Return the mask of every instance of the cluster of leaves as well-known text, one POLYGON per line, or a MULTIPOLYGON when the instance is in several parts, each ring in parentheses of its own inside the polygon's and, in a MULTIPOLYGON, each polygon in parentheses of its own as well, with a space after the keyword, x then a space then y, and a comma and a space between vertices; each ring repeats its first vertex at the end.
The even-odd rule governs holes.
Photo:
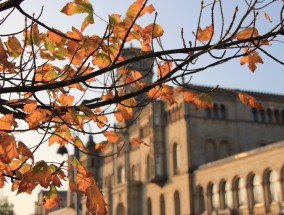
MULTIPOLYGON (((273 0, 268 4, 256 0, 246 3, 248 9, 237 23, 237 7, 226 30, 222 10, 215 9, 217 4, 222 8, 222 1, 213 0, 207 6, 202 2, 199 20, 193 40, 188 48, 185 44, 183 48, 172 50, 164 50, 160 38, 164 33, 162 26, 154 22, 144 26, 138 24, 139 18, 156 10, 147 0, 137 0, 129 6, 124 16, 116 14, 110 15, 104 35, 85 35, 84 31, 89 25, 94 23, 94 12, 92 4, 87 0, 75 0, 66 4, 60 11, 68 16, 83 13, 87 15, 83 21, 80 30, 73 27, 65 33, 57 29, 51 28, 25 12, 21 7, 19 0, 10 0, 0 5, 0 12, 15 8, 31 21, 23 30, 23 35, 8 35, 0 37, 0 67, 1 71, 0 100, 0 172, 0 186, 3 187, 7 178, 13 180, 12 191, 31 193, 37 184, 50 190, 43 201, 44 208, 49 209, 59 202, 57 188, 61 186, 61 181, 66 179, 65 170, 75 173, 75 180, 70 180, 70 189, 87 197, 87 208, 91 213, 106 214, 106 203, 90 172, 75 157, 69 161, 73 168, 66 168, 63 164, 49 163, 42 161, 35 161, 34 154, 46 140, 49 145, 56 144, 60 146, 71 144, 82 152, 97 156, 89 152, 75 132, 102 135, 105 140, 95 145, 95 149, 104 149, 107 144, 118 142, 120 137, 112 128, 109 118, 113 115, 123 130, 126 121, 135 120, 135 114, 150 102, 157 99, 163 100, 170 106, 176 103, 176 93, 183 93, 185 102, 192 103, 197 109, 210 108, 214 105, 210 94, 215 91, 200 92, 186 83, 177 81, 182 77, 193 74, 229 61, 236 58, 240 58, 240 65, 246 64, 253 73, 258 63, 264 63, 258 51, 263 52, 277 62, 281 62, 264 50, 277 40, 277 36, 284 34, 282 19, 271 29, 260 36, 256 24, 258 12, 269 5, 280 3, 273 0), (23 132, 33 130, 43 133, 42 141, 32 150, 25 143, 16 140, 15 132, 19 131, 23 132), (124 51, 126 44, 134 40, 140 45, 140 49, 133 49, 135 55, 126 59, 124 51), (151 62, 146 72, 129 69, 131 65, 146 59, 151 62), (211 24, 204 28, 199 24, 207 7, 211 13, 211 24), (212 56, 213 61, 204 66, 193 68, 196 61, 203 56, 212 56), (222 19, 218 38, 215 17, 218 10, 222 19), (156 69, 157 78, 153 80, 146 79, 156 69), (153 44, 155 38, 162 51, 155 51, 153 44), (224 50, 222 57, 215 57, 214 51, 224 50), (97 132, 86 131, 88 125, 97 128, 97 132), (249 25, 244 22, 253 17, 249 25), (184 57, 176 57, 175 54, 179 54, 184 57)), ((243 92, 230 92, 238 94, 241 102, 255 108, 262 108, 255 98, 243 92)), ((142 140, 133 138, 130 143, 148 145, 142 140)), ((268 14, 264 13, 266 19, 271 21, 268 14)))

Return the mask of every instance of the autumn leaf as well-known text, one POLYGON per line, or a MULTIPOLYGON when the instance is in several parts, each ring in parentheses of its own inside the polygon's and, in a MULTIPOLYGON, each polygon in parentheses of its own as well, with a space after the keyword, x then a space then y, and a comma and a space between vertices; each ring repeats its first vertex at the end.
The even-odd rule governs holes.
POLYGON ((138 144, 138 145, 142 144, 148 146, 150 146, 142 140, 138 138, 133 138, 129 141, 133 144, 138 144))
MULTIPOLYGON (((144 2, 143 0, 138 0, 133 3, 132 3, 128 9, 126 14, 128 18, 134 19, 138 14, 141 9, 144 2)), ((145 14, 146 13, 151 13, 156 10, 155 9, 152 4, 151 5, 144 7, 139 16, 141 16, 145 14)))
POLYGON ((34 158, 33 154, 27 146, 21 141, 19 141, 18 144, 18 148, 19 154, 23 155, 21 156, 27 156, 25 157, 31 158, 31 159, 34 164, 34 158))
POLYGON ((102 194, 97 185, 94 183, 86 189, 86 193, 87 199, 86 205, 89 212, 94 213, 98 215, 103 215, 107 214, 107 212, 106 208, 107 204, 105 202, 102 194))
POLYGON ((243 103, 253 108, 262 109, 262 107, 261 103, 260 103, 253 97, 245 93, 239 92, 238 94, 239 98, 241 101, 243 103))
POLYGON ((190 91, 185 91, 184 94, 184 101, 187 102, 194 104, 196 109, 203 109, 212 108, 213 106, 213 101, 210 95, 206 93, 202 93, 198 94, 190 91))
POLYGON ((160 77, 164 77, 165 76, 171 71, 172 67, 172 62, 168 61, 169 62, 160 62, 158 68, 158 74, 160 77))
POLYGON ((8 41, 6 43, 5 41, 6 48, 7 46, 7 51, 10 57, 14 57, 15 58, 21 55, 21 54, 23 50, 19 41, 15 36, 10 36, 12 37, 8 37, 8 41))
POLYGON ((198 40, 203 41, 207 41, 211 39, 213 32, 213 27, 211 24, 210 26, 208 26, 204 29, 200 29, 202 28, 198 27, 197 36, 196 36, 198 40))
POLYGON ((99 143, 96 143, 94 147, 95 147, 95 150, 98 150, 105 151, 107 146, 107 141, 103 141, 99 143))
POLYGON ((63 13, 64 13, 69 16, 75 14, 86 13, 88 14, 81 26, 81 32, 82 30, 83 32, 87 25, 92 24, 94 23, 93 14, 94 13, 92 5, 89 1, 85 0, 74 0, 74 2, 70 2, 65 5, 61 11, 63 13))
POLYGON ((246 49, 244 49, 245 53, 248 53, 240 59, 240 64, 243 65, 246 63, 248 64, 249 69, 253 72, 254 72, 256 68, 256 64, 258 63, 262 63, 263 65, 263 61, 262 59, 259 55, 257 51, 254 51, 250 52, 246 49))
POLYGON ((164 31, 161 25, 152 23, 152 24, 149 25, 144 28, 143 31, 144 34, 147 34, 153 38, 161 37, 163 35, 164 31))
POLYGON ((247 28, 243 30, 236 34, 237 35, 233 37, 233 39, 236 38, 239 40, 247 39, 253 37, 255 37, 259 35, 258 32, 258 30, 257 29, 253 27, 248 27, 250 28, 247 28))
POLYGON ((48 210, 52 208, 57 204, 58 204, 60 208, 60 197, 58 192, 56 188, 53 184, 50 184, 50 188, 48 192, 44 197, 42 201, 42 205, 44 206, 45 210, 48 210))
POLYGON ((103 134, 107 139, 110 143, 116 143, 118 140, 118 135, 113 131, 104 131, 103 134))
POLYGON ((48 187, 50 183, 52 178, 51 175, 51 171, 49 167, 46 163, 45 161, 38 161, 32 169, 24 174, 23 175, 22 181, 20 183, 18 189, 18 194, 24 192, 31 194, 33 190, 37 185, 41 185, 42 187, 47 188, 48 187))
POLYGON ((58 101, 61 105, 62 106, 71 106, 74 100, 74 96, 67 95, 61 94, 58 99, 58 101))
POLYGON ((38 29, 38 25, 36 24, 35 24, 31 26, 30 30, 28 30, 24 31, 24 36, 26 39, 26 44, 29 45, 34 45, 39 46, 42 38, 41 39, 42 34, 41 36, 38 29))
POLYGON ((78 190, 77 186, 73 179, 71 177, 69 180, 69 187, 72 192, 77 192, 78 190))
POLYGON ((0 161, 6 164, 10 163, 14 158, 19 158, 19 154, 16 145, 15 137, 14 136, 2 133, 0 137, 0 161))
POLYGON ((0 129, 3 130, 11 130, 13 126, 16 126, 17 125, 15 121, 14 120, 13 114, 8 114, 4 115, 4 116, 0 118, 0 129))
POLYGON ((272 21, 269 15, 263 10, 262 11, 262 12, 267 20, 270 22, 272 22, 272 21))

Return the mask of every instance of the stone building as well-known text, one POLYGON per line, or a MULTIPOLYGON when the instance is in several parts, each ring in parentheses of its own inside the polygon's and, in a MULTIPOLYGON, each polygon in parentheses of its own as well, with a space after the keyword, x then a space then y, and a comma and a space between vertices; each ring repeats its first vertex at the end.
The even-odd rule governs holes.
MULTIPOLYGON (((99 161, 91 157, 80 157, 85 163, 97 173, 97 180, 102 189, 106 201, 109 205, 109 215, 169 215, 210 214, 279 214, 282 207, 284 183, 283 167, 284 163, 284 142, 273 144, 284 139, 284 97, 279 95, 273 95, 261 93, 249 93, 262 103, 263 110, 251 109, 240 102, 236 95, 224 90, 216 90, 212 95, 214 103, 213 109, 203 110, 196 110, 194 106, 184 102, 181 93, 175 96, 177 103, 169 107, 163 101, 154 101, 142 110, 139 118, 125 129, 119 131, 122 136, 121 143, 110 145, 105 154, 118 152, 123 145, 122 150, 117 154, 99 161), (129 144, 131 138, 141 138, 150 146, 129 144), (272 193, 271 189, 277 189, 276 194, 272 193), (243 192, 242 196, 237 192, 243 192), (258 190, 253 189, 256 185, 258 190), (239 194, 239 199, 235 196, 239 194)), ((83 203, 82 214, 88 214, 83 203)), ((198 88, 207 91, 211 89, 204 87, 198 88)))

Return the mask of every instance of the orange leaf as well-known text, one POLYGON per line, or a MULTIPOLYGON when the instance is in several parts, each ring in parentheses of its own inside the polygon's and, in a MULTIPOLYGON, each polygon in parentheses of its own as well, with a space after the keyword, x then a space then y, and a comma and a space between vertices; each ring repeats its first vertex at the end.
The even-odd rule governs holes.
POLYGON ((184 93, 184 101, 187 102, 191 103, 195 105, 196 109, 204 109, 211 108, 213 107, 213 103, 212 99, 209 94, 205 93, 201 93, 199 94, 188 91, 187 91, 185 92, 184 93))
POLYGON ((37 103, 35 100, 34 102, 28 103, 24 105, 23 110, 24 112, 29 113, 33 112, 36 108, 37 107, 37 103))
POLYGON ((52 183, 50 186, 50 190, 48 192, 44 197, 42 201, 42 205, 44 206, 45 210, 48 210, 52 208, 57 204, 58 204, 60 208, 60 206, 59 201, 60 203, 60 197, 55 186, 52 183))
POLYGON ((152 24, 149 25, 144 28, 143 31, 144 34, 147 34, 153 38, 161 37, 163 35, 164 31, 161 25, 152 23, 152 24))
POLYGON ((92 24, 94 23, 93 14, 94 11, 93 10, 92 4, 87 0, 74 0, 74 2, 70 2, 65 5, 61 11, 61 12, 66 14, 67 15, 71 15, 75 14, 86 13, 88 14, 81 26, 81 31, 83 31, 87 25, 92 24))
MULTIPOLYGON (((138 14, 142 7, 142 5, 144 1, 142 0, 136 0, 136 2, 132 3, 128 9, 127 12, 127 17, 132 18, 130 19, 134 19, 138 14)), ((155 11, 155 9, 152 4, 151 5, 144 7, 144 8, 141 12, 139 16, 141 16, 148 12, 151 13, 154 11, 155 11)))
POLYGON ((247 39, 249 38, 258 36, 259 34, 258 35, 258 31, 257 29, 253 27, 248 27, 250 28, 247 28, 243 30, 236 34, 236 36, 232 39, 237 38, 239 40, 247 39))
POLYGON ((172 67, 172 62, 161 62, 160 64, 159 62, 158 71, 159 76, 164 77, 166 75, 171 71, 172 67))
POLYGON ((16 122, 14 121, 13 114, 8 114, 4 115, 4 116, 0 118, 0 129, 3 130, 11 130, 13 126, 16 126, 16 122))
POLYGON ((106 150, 107 142, 105 141, 101 141, 103 142, 97 143, 95 145, 95 149, 98 150, 105 151, 106 150))
POLYGON ((197 39, 201 41, 207 41, 211 39, 213 32, 213 26, 211 25, 209 26, 208 26, 204 29, 202 30, 199 26, 198 28, 197 35, 197 39))
MULTIPOLYGON (((240 60, 240 64, 243 65, 246 63, 248 63, 248 66, 251 71, 254 72, 256 68, 256 64, 258 63, 262 63, 263 64, 262 58, 259 55, 257 51, 254 51, 250 52, 250 53, 245 56, 243 56, 240 60)), ((248 50, 246 49, 244 49, 246 54, 247 53, 248 53, 248 50)))
POLYGON ((10 57, 14 57, 15 58, 21 55, 22 51, 23 50, 19 41, 15 36, 11 36, 13 37, 8 37, 8 41, 5 44, 7 48, 8 53, 10 57))
POLYGON ((43 187, 46 188, 48 187, 52 179, 51 175, 51 171, 49 167, 46 163, 45 161, 39 161, 32 169, 24 174, 23 175, 22 180, 19 185, 18 192, 16 193, 28 192, 26 193, 31 194, 33 189, 39 184, 43 187))
POLYGON ((86 205, 89 212, 94 213, 98 215, 103 215, 107 214, 106 205, 107 207, 107 205, 104 200, 103 196, 101 192, 95 183, 86 189, 86 193, 87 199, 86 205))
POLYGON ((272 22, 272 21, 269 15, 263 10, 262 11, 266 19, 270 22, 272 22))
POLYGON ((261 103, 260 103, 253 97, 245 93, 243 93, 239 92, 238 94, 239 98, 241 101, 243 103, 253 108, 262 109, 262 107, 261 103))
POLYGON ((24 156, 28 157, 32 159, 32 162, 34 162, 34 158, 33 154, 30 150, 23 142, 19 141, 18 143, 18 147, 19 155, 20 153, 23 157, 24 156))
POLYGON ((58 102, 63 106, 71 106, 74 100, 74 96, 72 96, 61 94, 58 99, 58 102))
POLYGON ((116 133, 113 131, 107 131, 103 132, 103 135, 107 138, 109 142, 114 143, 118 141, 118 137, 116 133))
POLYGON ((142 140, 138 138, 133 138, 129 141, 133 144, 143 144, 147 146, 150 146, 142 140))
POLYGON ((69 187, 72 192, 77 192, 78 190, 77 186, 73 179, 69 179, 69 187))
POLYGON ((2 133, 2 134, 0 137, 0 161, 1 161, 5 164, 7 164, 11 162, 13 158, 19 158, 19 154, 17 149, 16 146, 15 137, 7 134, 2 133))

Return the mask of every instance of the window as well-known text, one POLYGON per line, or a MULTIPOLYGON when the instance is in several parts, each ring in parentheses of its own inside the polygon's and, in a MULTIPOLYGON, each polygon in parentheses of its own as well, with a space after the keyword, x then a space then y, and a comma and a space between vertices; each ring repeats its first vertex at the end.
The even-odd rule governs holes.
POLYGON ((254 108, 252 109, 253 119, 254 122, 258 122, 258 115, 257 110, 258 109, 254 108))
POLYGON ((272 124, 273 122, 272 111, 269 109, 267 109, 267 123, 272 124))
POLYGON ((125 214, 125 209, 122 203, 119 203, 116 210, 116 215, 125 215, 126 213, 125 214))
POLYGON ((260 178, 259 176, 254 174, 250 174, 248 178, 248 186, 249 202, 250 209, 251 211, 254 205, 262 202, 262 190, 260 178))
POLYGON ((214 141, 210 139, 208 140, 206 140, 205 143, 205 159, 206 163, 216 160, 216 146, 214 141))
POLYGON ((206 109, 205 110, 205 117, 207 118, 211 118, 211 110, 212 109, 208 108, 206 109))
POLYGON ((268 173, 264 175, 264 184, 266 192, 266 196, 268 201, 267 203, 269 204, 271 203, 279 200, 278 197, 277 192, 279 189, 277 181, 277 175, 275 171, 271 171, 271 170, 267 172, 268 173))
POLYGON ((261 123, 265 123, 265 113, 263 109, 261 110, 260 111, 260 121, 261 123))
POLYGON ((255 205, 257 203, 261 203, 262 201, 262 190, 260 178, 258 175, 254 175, 253 180, 253 197, 255 205))
POLYGON ((209 183, 207 187, 207 204, 208 212, 210 213, 214 210, 213 203, 213 187, 215 186, 211 183, 209 183))
POLYGON ((219 187, 220 193, 220 209, 224 209, 228 207, 231 207, 232 205, 232 197, 230 188, 229 183, 228 183, 224 180, 223 179, 220 183, 220 189, 219 187))
POLYGON ((120 183, 124 182, 125 178, 125 171, 123 167, 122 166, 121 164, 118 168, 118 177, 117 182, 120 183))
POLYGON ((165 199, 163 194, 161 194, 160 199, 160 215, 165 215, 166 214, 165 205, 165 199))
POLYGON ((174 143, 173 146, 173 166, 174 174, 178 173, 180 168, 180 145, 176 143, 174 143))
POLYGON ((274 113, 275 123, 278 124, 280 123, 280 119, 279 110, 274 110, 274 113))
POLYGON ((219 207, 219 195, 218 190, 216 185, 213 185, 212 192, 213 190, 212 203, 214 209, 218 209, 219 207))
POLYGON ((174 208, 175 212, 174 215, 180 215, 181 211, 180 213, 180 199, 179 192, 177 191, 175 191, 174 196, 174 208))
POLYGON ((225 119, 226 117, 226 112, 225 105, 221 104, 220 107, 220 117, 221 119, 225 119))
POLYGON ((233 181, 234 203, 234 208, 239 208, 241 206, 246 204, 246 190, 245 183, 243 179, 243 178, 236 177, 233 181))
POLYGON ((150 155, 147 156, 147 162, 146 160, 147 164, 146 171, 146 175, 147 179, 151 179, 151 178, 153 174, 152 175, 153 168, 150 155))
POLYGON ((229 156, 230 154, 231 156, 231 151, 229 142, 225 140, 224 140, 220 142, 219 149, 219 158, 224 158, 229 156))
POLYGON ((284 125, 284 110, 282 110, 281 113, 281 124, 284 125))
POLYGON ((196 202, 197 200, 196 204, 197 208, 196 210, 196 214, 201 214, 204 210, 205 209, 204 206, 204 192, 202 187, 201 186, 197 186, 196 191, 196 202))
POLYGON ((149 196, 147 199, 147 215, 152 215, 152 206, 151 199, 149 196))
POLYGON ((216 104, 214 104, 213 108, 214 114, 214 118, 217 118, 215 119, 219 118, 218 109, 218 105, 216 104))

